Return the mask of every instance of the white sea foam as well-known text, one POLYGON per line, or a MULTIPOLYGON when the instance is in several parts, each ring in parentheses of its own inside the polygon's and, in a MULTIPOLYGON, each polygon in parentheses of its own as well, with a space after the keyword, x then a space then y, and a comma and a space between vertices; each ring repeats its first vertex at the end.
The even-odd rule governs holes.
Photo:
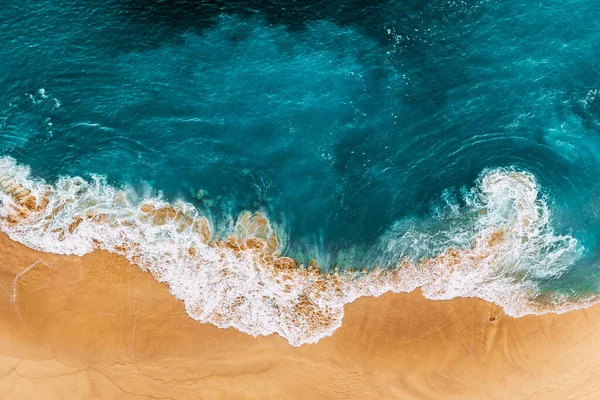
POLYGON ((540 198, 536 181, 530 173, 504 169, 484 171, 461 208, 452 207, 452 216, 468 223, 449 223, 446 232, 423 232, 416 228, 384 236, 384 251, 397 258, 397 267, 365 273, 353 272, 322 274, 312 268, 296 267, 292 260, 279 256, 275 234, 267 219, 259 215, 244 214, 239 218, 232 236, 222 241, 210 240, 210 223, 191 205, 181 201, 170 204, 158 198, 145 198, 129 190, 112 188, 99 176, 86 180, 76 177, 64 177, 51 185, 31 177, 28 168, 19 165, 9 158, 0 159, 0 228, 13 239, 35 249, 53 253, 83 255, 99 248, 124 255, 133 263, 168 285, 173 296, 184 301, 188 314, 194 319, 221 327, 232 327, 253 335, 279 334, 295 346, 316 341, 333 333, 341 324, 345 305, 362 296, 378 296, 386 292, 409 292, 420 286, 426 298, 478 297, 502 306, 509 315, 520 316, 532 313, 561 312, 595 303, 597 298, 573 300, 554 297, 551 303, 535 301, 540 292, 535 280, 560 276, 581 256, 582 248, 574 237, 555 235, 550 225, 550 215, 546 202, 540 198), (424 259, 411 259, 399 249, 439 246, 436 256, 424 259))

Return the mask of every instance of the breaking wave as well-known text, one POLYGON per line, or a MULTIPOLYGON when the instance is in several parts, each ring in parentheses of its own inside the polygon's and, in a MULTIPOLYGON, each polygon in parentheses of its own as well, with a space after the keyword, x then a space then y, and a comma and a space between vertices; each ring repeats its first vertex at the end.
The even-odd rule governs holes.
POLYGON ((83 255, 98 249, 124 255, 129 261, 169 286, 172 295, 183 301, 190 318, 223 328, 232 327, 255 336, 277 333, 295 346, 316 342, 341 326, 345 305, 363 296, 378 296, 386 292, 409 292, 420 287, 425 297, 440 300, 462 297, 476 297, 498 304, 511 316, 567 311, 597 303, 597 296, 575 298, 542 291, 540 281, 562 277, 582 256, 584 249, 573 236, 556 234, 552 228, 549 209, 532 174, 514 169, 496 169, 483 171, 472 189, 432 225, 400 221, 385 234, 376 249, 382 263, 323 273, 315 261, 303 266, 281 254, 281 240, 264 214, 246 212, 239 216, 233 230, 226 238, 216 239, 209 220, 190 204, 182 201, 170 202, 110 186, 103 177, 64 177, 51 184, 32 177, 28 167, 17 164, 11 157, 0 158, 0 228, 14 240, 34 249, 50 253, 83 255))

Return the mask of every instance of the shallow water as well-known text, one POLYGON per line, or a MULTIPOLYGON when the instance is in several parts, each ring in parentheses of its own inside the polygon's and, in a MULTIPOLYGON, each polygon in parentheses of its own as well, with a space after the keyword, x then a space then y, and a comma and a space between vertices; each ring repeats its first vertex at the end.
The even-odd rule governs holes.
MULTIPOLYGON (((232 234, 237 217, 243 210, 260 211, 267 215, 279 237, 279 251, 305 265, 314 258, 323 270, 394 268, 405 259, 416 265, 452 249, 481 254, 478 240, 503 230, 501 262, 490 262, 488 269, 471 265, 459 279, 446 281, 445 295, 475 295, 510 307, 503 293, 526 293, 529 299, 542 298, 556 304, 590 299, 600 290, 598 272, 600 106, 600 3, 592 0, 552 0, 537 4, 520 1, 334 1, 259 2, 115 1, 24 1, 3 7, 0 20, 0 153, 3 171, 31 187, 30 177, 15 164, 30 166, 31 176, 54 184, 54 197, 63 199, 59 177, 107 177, 100 195, 105 212, 115 200, 104 191, 127 187, 130 211, 145 199, 159 197, 173 204, 180 199, 209 219, 214 241, 232 234), (477 282, 481 276, 499 287, 484 293, 455 282, 477 282)), ((41 235, 33 222, 28 233, 3 226, 14 238, 47 251, 80 253, 88 251, 92 233, 57 238, 41 235)), ((68 227, 75 215, 93 207, 83 203, 59 222, 68 227)), ((424 285, 426 278, 409 283, 424 285)))

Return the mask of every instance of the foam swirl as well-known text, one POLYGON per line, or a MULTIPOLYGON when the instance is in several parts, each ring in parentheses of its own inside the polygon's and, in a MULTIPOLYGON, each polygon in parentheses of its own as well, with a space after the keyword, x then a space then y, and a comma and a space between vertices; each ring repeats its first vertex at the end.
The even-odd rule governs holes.
POLYGON ((10 158, 0 158, 0 228, 13 239, 35 249, 51 253, 83 255, 94 250, 104 250, 123 255, 140 268, 151 273, 159 281, 167 284, 175 297, 184 301, 187 312, 194 319, 221 327, 233 327, 252 335, 279 334, 295 346, 314 342, 333 333, 341 324, 345 305, 362 296, 378 296, 386 292, 409 292, 420 286, 425 296, 431 299, 448 299, 460 296, 481 298, 501 305, 509 315, 519 316, 531 313, 561 312, 590 305, 598 300, 594 297, 574 300, 557 296, 539 302, 540 291, 536 279, 561 276, 581 255, 583 250, 574 237, 555 235, 550 225, 550 214, 546 202, 540 198, 536 181, 530 173, 506 169, 484 171, 473 189, 466 198, 466 205, 456 212, 459 216, 471 215, 468 224, 453 224, 444 235, 409 230, 396 237, 383 237, 383 244, 396 260, 393 268, 380 269, 376 265, 373 271, 320 273, 317 264, 303 266, 279 254, 279 240, 268 219, 260 213, 244 213, 238 218, 234 231, 224 240, 214 240, 210 222, 190 204, 180 201, 169 203, 157 198, 142 197, 130 190, 120 190, 108 185, 102 177, 94 176, 89 180, 76 177, 63 177, 51 185, 31 177, 28 168, 20 165, 10 158), (461 246, 439 241, 440 250, 434 257, 413 259, 397 249, 433 243, 439 237, 469 237, 461 246))

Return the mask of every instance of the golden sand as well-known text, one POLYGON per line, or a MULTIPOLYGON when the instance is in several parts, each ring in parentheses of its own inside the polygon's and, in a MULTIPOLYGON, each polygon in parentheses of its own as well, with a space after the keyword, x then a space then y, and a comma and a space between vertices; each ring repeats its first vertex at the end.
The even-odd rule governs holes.
POLYGON ((477 299, 457 299, 449 301, 428 301, 418 292, 361 299, 347 306, 342 328, 318 343, 295 348, 278 336, 254 338, 232 329, 221 329, 194 321, 186 314, 182 303, 171 296, 167 288, 120 256, 103 252, 95 252, 84 257, 50 255, 32 251, 0 234, 0 399, 422 399, 600 399, 600 306, 559 315, 532 316, 516 319, 508 317, 496 306, 477 299))

